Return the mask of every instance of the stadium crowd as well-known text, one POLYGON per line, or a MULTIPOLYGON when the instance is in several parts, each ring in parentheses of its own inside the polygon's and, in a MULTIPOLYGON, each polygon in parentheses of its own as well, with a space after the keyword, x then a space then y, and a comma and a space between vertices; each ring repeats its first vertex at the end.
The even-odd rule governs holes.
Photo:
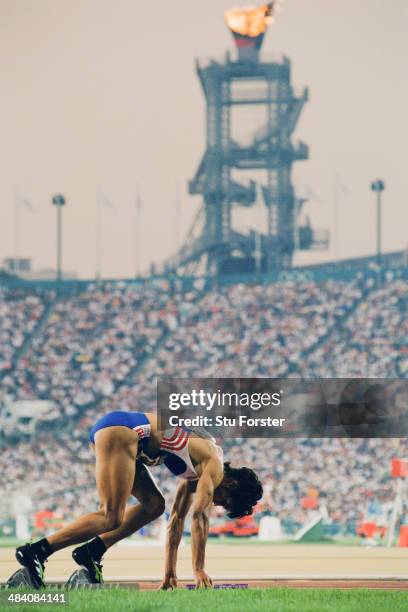
POLYGON ((118 386, 132 379, 132 374, 151 352, 161 336, 167 331, 176 328, 180 297, 169 298, 167 294, 157 290, 136 290, 120 283, 114 286, 95 287, 91 285, 88 290, 74 297, 57 301, 41 334, 34 338, 28 351, 19 361, 16 367, 3 379, 1 395, 10 399, 43 399, 52 400, 57 406, 61 417, 71 417, 96 401, 113 395, 118 386))
MULTIPOLYGON (((93 455, 87 443, 88 430, 97 416, 114 409, 155 410, 156 398, 156 376, 203 377, 354 376, 407 376, 407 282, 391 279, 380 288, 358 276, 353 282, 291 282, 251 286, 243 284, 208 292, 168 293, 164 287, 137 287, 123 283, 99 286, 90 285, 86 291, 56 300, 43 326, 15 367, 4 376, 0 394, 0 404, 18 399, 46 399, 54 401, 58 418, 30 440, 3 441, 0 495, 11 500, 13 494, 23 491, 33 499, 34 511, 49 509, 67 521, 94 508, 97 502, 93 474, 93 455)), ((353 530, 370 497, 384 500, 391 495, 393 483, 389 475, 389 458, 406 451, 406 439, 286 439, 224 441, 226 458, 234 463, 249 465, 259 472, 266 489, 262 509, 279 517, 290 533, 306 520, 299 501, 310 486, 315 487, 327 506, 330 516, 344 532, 353 530)), ((0 312, 6 313, 7 323, 0 323, 3 357, 9 362, 17 347, 30 335, 43 314, 46 300, 36 294, 4 291, 0 294, 0 312), (14 330, 18 341, 14 347, 14 330)), ((153 471, 169 503, 174 493, 176 482, 161 466, 153 471)))
POLYGON ((367 377, 371 378, 408 377, 408 300, 407 283, 400 279, 391 281, 384 286, 370 292, 365 300, 361 302, 342 327, 335 327, 328 340, 312 353, 305 364, 304 374, 309 377, 367 377))
POLYGON ((24 342, 32 333, 37 323, 43 314, 46 304, 52 299, 53 295, 49 293, 41 293, 29 292, 22 290, 14 290, 0 286, 0 375, 9 370, 12 366, 14 358, 18 350, 22 347, 24 342))

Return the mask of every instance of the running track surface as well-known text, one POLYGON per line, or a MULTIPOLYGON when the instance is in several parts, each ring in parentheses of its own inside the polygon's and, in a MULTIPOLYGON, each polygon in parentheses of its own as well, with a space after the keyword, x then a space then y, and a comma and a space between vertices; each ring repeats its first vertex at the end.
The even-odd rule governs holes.
MULTIPOLYGON (((244 544, 209 544, 207 548, 207 571, 216 583, 238 584, 261 588, 283 586, 295 588, 359 588, 408 589, 408 548, 357 547, 327 545, 273 545, 248 542, 244 544)), ((163 545, 141 542, 135 545, 115 546, 108 552, 104 560, 104 575, 107 583, 143 589, 156 589, 163 570, 163 545)), ((46 566, 46 578, 51 583, 63 583, 76 568, 70 556, 70 550, 66 549, 52 556, 46 566)), ((14 550, 10 548, 0 548, 0 583, 4 583, 19 566, 14 559, 14 550)), ((191 555, 189 545, 180 547, 178 569, 181 585, 191 584, 191 555)))

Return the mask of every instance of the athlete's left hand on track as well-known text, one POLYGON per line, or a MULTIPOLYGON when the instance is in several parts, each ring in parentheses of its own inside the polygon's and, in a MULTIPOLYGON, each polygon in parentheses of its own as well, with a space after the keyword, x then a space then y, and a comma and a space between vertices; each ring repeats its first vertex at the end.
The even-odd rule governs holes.
POLYGON ((177 588, 177 577, 174 575, 166 575, 163 579, 158 589, 159 590, 173 590, 177 588))
POLYGON ((212 580, 204 570, 196 570, 194 573, 195 576, 196 586, 197 589, 202 588, 212 588, 213 585, 212 580))

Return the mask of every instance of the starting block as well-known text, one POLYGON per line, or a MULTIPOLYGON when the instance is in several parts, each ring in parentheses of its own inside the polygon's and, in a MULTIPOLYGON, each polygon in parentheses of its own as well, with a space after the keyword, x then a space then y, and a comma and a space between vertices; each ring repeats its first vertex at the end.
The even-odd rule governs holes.
POLYGON ((65 589, 70 590, 76 590, 86 588, 94 587, 100 585, 93 585, 91 582, 88 570, 84 568, 74 571, 68 579, 64 586, 65 589))
POLYGON ((7 588, 19 588, 36 589, 37 591, 37 586, 34 584, 28 571, 26 568, 22 568, 13 573, 8 580, 6 584, 7 588))

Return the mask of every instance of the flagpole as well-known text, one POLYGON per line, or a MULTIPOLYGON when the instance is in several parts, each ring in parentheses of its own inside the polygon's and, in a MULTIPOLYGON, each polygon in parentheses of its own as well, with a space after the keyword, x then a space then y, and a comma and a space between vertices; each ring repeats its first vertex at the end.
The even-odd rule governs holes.
POLYGON ((14 196, 14 216, 15 248, 15 253, 16 265, 20 255, 20 200, 18 188, 16 186, 14 196))
POLYGON ((139 191, 137 189, 136 193, 135 206, 135 241, 134 239, 135 245, 135 274, 137 278, 140 277, 140 223, 141 203, 141 199, 139 191))
POLYGON ((175 253, 178 251, 180 242, 180 200, 179 185, 177 182, 175 192, 175 225, 174 229, 175 233, 175 242, 174 249, 175 253))
POLYGON ((100 188, 97 186, 96 203, 96 269, 95 280, 99 281, 101 277, 102 251, 102 231, 101 198, 100 188))
POLYGON ((333 210, 333 221, 334 225, 333 232, 333 240, 334 260, 337 261, 338 259, 338 216, 339 194, 339 187, 338 178, 336 174, 334 175, 333 198, 334 207, 333 210))

